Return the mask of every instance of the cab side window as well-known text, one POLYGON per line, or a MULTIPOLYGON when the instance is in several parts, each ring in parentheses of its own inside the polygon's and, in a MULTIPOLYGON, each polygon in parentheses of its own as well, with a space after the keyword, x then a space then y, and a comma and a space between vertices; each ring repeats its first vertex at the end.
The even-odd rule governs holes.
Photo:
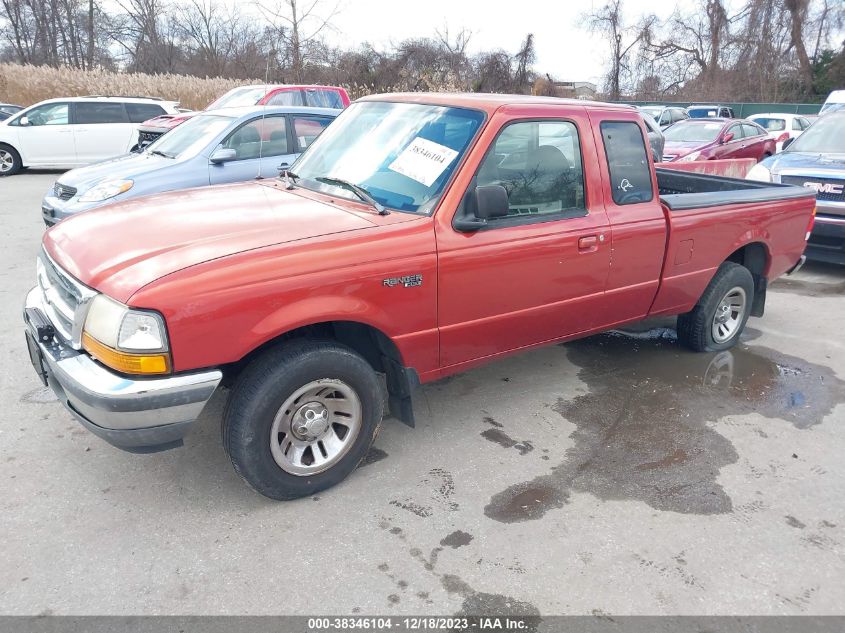
POLYGON ((243 160, 256 159, 260 157, 282 155, 289 153, 286 126, 286 120, 284 116, 274 116, 257 119, 243 125, 233 132, 223 143, 223 147, 236 150, 236 160, 243 160))
POLYGON ((653 197, 653 189, 649 156, 640 126, 634 122, 626 121, 603 121, 600 126, 610 176, 613 201, 618 205, 631 204, 650 201, 653 197))
POLYGON ((501 185, 508 193, 509 211, 508 217, 490 221, 501 222, 517 216, 539 216, 557 214, 575 209, 582 215, 585 207, 583 173, 578 132, 574 124, 564 121, 524 121, 510 124, 502 130, 479 167, 476 177, 476 186, 501 185))
POLYGON ((268 100, 267 105, 294 106, 305 106, 301 90, 285 90, 275 94, 268 100))
POLYGON ((727 129, 726 134, 730 133, 733 134, 733 138, 730 140, 735 141, 743 138, 743 133, 742 126, 739 124, 731 126, 727 129))

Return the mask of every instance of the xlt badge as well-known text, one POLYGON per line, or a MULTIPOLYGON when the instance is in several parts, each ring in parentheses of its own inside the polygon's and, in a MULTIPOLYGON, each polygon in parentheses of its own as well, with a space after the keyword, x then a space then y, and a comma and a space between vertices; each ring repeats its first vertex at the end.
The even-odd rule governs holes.
POLYGON ((421 286, 423 279, 422 274, 415 274, 399 277, 387 278, 383 280, 383 285, 389 287, 397 286, 401 284, 405 287, 414 287, 421 286))

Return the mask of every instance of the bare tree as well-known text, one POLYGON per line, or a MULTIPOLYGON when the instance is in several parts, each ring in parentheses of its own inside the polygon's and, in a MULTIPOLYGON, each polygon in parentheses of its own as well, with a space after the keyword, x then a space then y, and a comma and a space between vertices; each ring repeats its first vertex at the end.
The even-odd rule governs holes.
POLYGON ((594 12, 581 16, 590 31, 604 36, 609 40, 611 48, 610 61, 611 65, 607 75, 608 99, 615 101, 620 99, 622 88, 623 78, 630 70, 630 56, 637 46, 645 43, 649 40, 651 31, 657 20, 653 15, 645 15, 638 24, 632 27, 624 22, 622 0, 611 0, 594 12))
POLYGON ((331 28, 331 21, 338 14, 339 4, 335 4, 331 10, 322 14, 318 13, 322 0, 308 0, 304 3, 299 0, 277 0, 273 3, 258 0, 257 5, 262 13, 268 20, 284 46, 289 68, 295 81, 302 82, 306 65, 317 57, 316 53, 322 49, 321 33, 331 28))

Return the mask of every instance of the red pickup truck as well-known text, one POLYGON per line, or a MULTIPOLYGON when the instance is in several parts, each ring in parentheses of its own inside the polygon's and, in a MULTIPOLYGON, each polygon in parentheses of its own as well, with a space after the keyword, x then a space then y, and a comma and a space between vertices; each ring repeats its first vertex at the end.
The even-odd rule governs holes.
POLYGON ((814 193, 804 188, 657 169, 651 164, 643 121, 628 107, 559 99, 495 95, 407 94, 368 97, 355 103, 324 131, 283 178, 153 195, 77 215, 46 232, 38 262, 38 284, 28 295, 24 312, 30 355, 37 372, 83 425, 115 446, 134 451, 153 451, 178 445, 220 384, 230 388, 223 424, 223 442, 237 472, 260 493, 279 500, 308 495, 339 482, 356 468, 378 432, 385 400, 393 416, 413 426, 412 393, 417 386, 527 348, 581 337, 653 315, 678 315, 679 339, 695 351, 723 350, 735 344, 749 316, 762 316, 768 282, 800 264, 814 213, 814 193))

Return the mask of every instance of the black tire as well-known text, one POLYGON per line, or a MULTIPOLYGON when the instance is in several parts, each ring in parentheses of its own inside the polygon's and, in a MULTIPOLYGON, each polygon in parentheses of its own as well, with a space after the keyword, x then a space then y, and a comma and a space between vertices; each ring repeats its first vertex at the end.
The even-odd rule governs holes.
POLYGON ((365 359, 349 348, 333 341, 318 341, 301 339, 287 342, 264 352, 243 371, 236 381, 226 407, 223 423, 223 444, 237 473, 257 492, 276 500, 287 500, 315 494, 340 482, 353 472, 369 450, 379 430, 383 413, 383 399, 377 374, 365 359), (305 475, 292 474, 282 469, 273 456, 270 439, 275 416, 287 399, 297 390, 313 381, 323 379, 340 380, 353 389, 361 404, 361 425, 348 450, 335 464, 323 472, 305 475))
POLYGON ((0 143, 0 177, 13 175, 19 172, 22 168, 22 161, 19 153, 12 147, 6 144, 0 143), (11 158, 11 167, 8 167, 8 161, 5 165, 5 170, 4 167, 4 160, 7 160, 11 158))
POLYGON ((704 352, 714 352, 729 349, 737 343, 749 317, 754 296, 754 282, 750 271, 743 266, 732 262, 725 262, 719 268, 694 308, 689 312, 678 316, 677 323, 678 340, 684 345, 695 351, 704 352), (734 289, 741 289, 745 294, 744 309, 736 329, 726 340, 715 340, 713 330, 714 319, 723 299, 734 289))

